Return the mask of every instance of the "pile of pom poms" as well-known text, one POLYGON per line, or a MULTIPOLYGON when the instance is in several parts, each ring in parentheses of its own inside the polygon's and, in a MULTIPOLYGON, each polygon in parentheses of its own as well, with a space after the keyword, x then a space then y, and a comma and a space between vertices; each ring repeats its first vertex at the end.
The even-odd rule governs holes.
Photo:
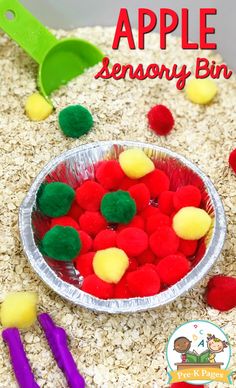
POLYGON ((140 149, 133 148, 123 151, 119 156, 119 160, 105 160, 96 164, 94 178, 82 181, 76 189, 62 182, 49 182, 42 185, 37 196, 37 204, 39 209, 50 222, 39 244, 42 254, 54 260, 73 262, 79 276, 83 276, 81 290, 101 299, 143 297, 155 295, 180 281, 193 267, 200 243, 211 227, 212 220, 210 216, 202 207, 203 201, 201 189, 195 185, 180 186, 177 190, 171 191, 171 180, 167 173, 155 166, 152 160, 140 149))

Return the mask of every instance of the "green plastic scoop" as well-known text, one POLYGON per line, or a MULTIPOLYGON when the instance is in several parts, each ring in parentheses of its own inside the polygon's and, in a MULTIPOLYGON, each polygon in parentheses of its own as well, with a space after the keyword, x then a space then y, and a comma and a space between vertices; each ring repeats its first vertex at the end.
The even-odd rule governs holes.
POLYGON ((83 73, 84 70, 100 62, 104 56, 100 50, 93 45, 86 41, 81 39, 71 38, 59 40, 52 34, 26 9, 16 0, 0 0, 0 27, 16 42, 39 64, 38 83, 40 90, 44 96, 49 96, 55 90, 75 77, 83 73))

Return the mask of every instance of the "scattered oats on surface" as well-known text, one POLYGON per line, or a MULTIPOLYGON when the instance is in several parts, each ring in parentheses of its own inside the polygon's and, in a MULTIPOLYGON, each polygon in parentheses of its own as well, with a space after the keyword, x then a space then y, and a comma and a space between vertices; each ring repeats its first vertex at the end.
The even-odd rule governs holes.
MULTIPOLYGON (((40 298, 39 309, 50 313, 57 324, 64 326, 69 336, 70 346, 80 371, 85 376, 88 387, 126 388, 167 388, 165 348, 168 337, 178 325, 192 319, 205 319, 223 327, 228 334, 233 348, 231 369, 236 370, 236 310, 223 314, 209 308, 204 304, 203 295, 209 276, 187 294, 165 308, 137 314, 116 316, 94 313, 74 306, 63 300, 44 285, 30 267, 23 253, 19 238, 17 220, 19 206, 35 177, 48 161, 62 152, 86 142, 101 140, 141 140, 167 147, 182 154, 198 165, 213 181, 224 202, 228 221, 228 234, 224 251, 209 275, 223 273, 236 276, 236 240, 235 236, 236 218, 236 176, 228 169, 228 156, 231 149, 235 148, 236 96, 236 78, 217 81, 220 92, 210 106, 197 106, 186 100, 184 93, 177 90, 173 82, 154 80, 139 81, 135 80, 93 80, 94 76, 102 65, 97 65, 53 95, 56 111, 43 122, 32 122, 23 114, 26 98, 36 90, 37 66, 13 43, 4 35, 0 33, 0 126, 1 140, 0 187, 1 199, 0 218, 0 273, 1 278, 0 301, 8 291, 33 290, 38 292, 40 298), (74 140, 63 136, 57 124, 58 111, 69 104, 82 104, 90 110, 94 119, 94 126, 87 136, 74 140), (157 137, 147 127, 146 114, 152 106, 160 103, 168 106, 175 116, 175 128, 168 137, 157 137)), ((149 37, 146 50, 130 50, 122 44, 120 50, 112 51, 111 47, 115 29, 95 27, 78 29, 69 33, 57 31, 58 38, 68 35, 92 40, 115 62, 138 64, 157 62, 161 64, 184 63, 191 65, 197 56, 206 56, 205 52, 193 52, 180 49, 180 41, 173 37, 167 51, 160 51, 158 35, 154 34, 149 37)), ((40 326, 36 325, 22 335, 33 370, 41 388, 66 388, 66 383, 49 350, 40 326)), ((0 388, 16 387, 6 348, 0 340, 0 388)), ((224 388, 220 383, 211 383, 210 388, 224 388)), ((210 54, 211 59, 220 57, 210 54)))

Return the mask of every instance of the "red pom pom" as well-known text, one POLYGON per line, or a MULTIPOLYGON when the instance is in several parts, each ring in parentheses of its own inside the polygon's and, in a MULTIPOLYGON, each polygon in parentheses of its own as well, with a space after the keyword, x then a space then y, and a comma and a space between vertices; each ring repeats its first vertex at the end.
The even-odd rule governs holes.
POLYGON ((151 234, 156 231, 159 227, 164 226, 171 226, 171 222, 170 217, 167 216, 167 215, 160 213, 159 214, 149 217, 146 223, 146 230, 148 234, 151 234))
POLYGON ((157 266, 155 264, 151 263, 147 263, 143 265, 142 268, 146 268, 144 269, 149 268, 150 268, 156 272, 158 275, 157 266))
POLYGON ((161 192, 166 191, 168 190, 170 185, 170 181, 167 175, 162 171, 158 169, 155 169, 154 171, 148 174, 141 179, 141 182, 145 184, 148 188, 150 192, 151 196, 151 198, 155 199, 159 196, 161 192))
POLYGON ((178 382, 180 383, 175 383, 171 384, 170 388, 205 388, 205 385, 201 385, 189 384, 185 382, 178 382))
POLYGON ((133 297, 138 297, 151 296, 157 294, 160 290, 160 281, 159 277, 157 273, 154 269, 149 267, 149 265, 137 269, 136 271, 131 272, 127 274, 127 280, 128 288, 133 297))
POLYGON ((72 218, 78 222, 80 217, 84 211, 78 204, 76 201, 77 200, 74 200, 70 209, 68 213, 67 212, 67 216, 71 217, 72 218))
POLYGON ((112 247, 116 247, 116 241, 117 235, 116 231, 108 229, 104 230, 103 230, 97 234, 94 240, 93 245, 95 251, 106 249, 112 247))
POLYGON ((79 235, 81 242, 81 246, 80 255, 83 254, 87 253, 92 247, 93 242, 91 237, 85 232, 81 230, 79 230, 79 235))
POLYGON ((189 272, 190 268, 190 264, 188 260, 182 255, 169 255, 159 261, 157 265, 157 270, 161 280, 163 284, 169 285, 173 285, 181 279, 189 272))
POLYGON ((142 217, 137 215, 136 215, 128 225, 125 225, 131 227, 136 227, 142 229, 144 229, 144 221, 142 217))
POLYGON ((119 188, 122 181, 125 175, 122 170, 119 164, 116 160, 110 160, 108 161, 104 161, 99 164, 96 171, 96 178, 97 180, 105 189, 110 190, 115 190, 119 188))
POLYGON ((84 209, 90 211, 96 211, 100 209, 100 204, 103 197, 106 192, 104 188, 99 184, 93 181, 87 181, 83 182, 82 184, 76 191, 76 200, 79 205, 80 206, 84 209))
POLYGON ((78 255, 74 261, 75 268, 79 271, 81 275, 85 277, 94 273, 93 267, 92 262, 93 264, 93 260, 95 253, 96 252, 90 252, 80 255, 78 255))
POLYGON ((139 255, 143 252, 148 248, 148 237, 146 233, 141 229, 134 227, 129 227, 125 229, 118 233, 117 240, 117 247, 124 250, 128 256, 134 257, 139 255))
POLYGON ((140 211, 140 216, 145 220, 146 220, 150 217, 155 215, 160 214, 160 210, 158 208, 151 205, 147 206, 141 213, 140 211))
POLYGON ((206 300, 209 306, 213 307, 213 308, 223 312, 231 310, 231 309, 236 307, 236 290, 235 288, 231 290, 228 288, 221 287, 217 287, 215 288, 211 288, 206 294, 206 300))
POLYGON ((154 263, 154 262, 156 258, 153 252, 149 249, 145 250, 142 254, 137 257, 137 260, 140 266, 141 265, 148 263, 154 263))
POLYGON ((144 229, 144 221, 142 217, 137 215, 135 216, 134 217, 129 224, 124 225, 120 224, 117 228, 117 231, 120 231, 126 229, 128 227, 136 227, 142 229, 144 229))
POLYGON ((174 207, 173 200, 174 192, 170 191, 163 191, 160 195, 158 199, 158 206, 161 212, 165 214, 170 216, 174 211, 174 207))
POLYGON ((115 285, 114 298, 121 299, 127 299, 132 297, 132 296, 129 290, 128 291, 126 275, 124 275, 120 281, 115 285))
POLYGON ((236 287, 236 278, 234 277, 222 275, 214 275, 209 281, 207 287, 209 289, 215 287, 236 287))
POLYGON ((137 258, 129 258, 129 266, 127 270, 127 272, 131 272, 137 269, 138 267, 138 263, 136 259, 137 258))
POLYGON ((161 257, 163 257, 174 254, 176 253, 179 247, 179 237, 177 236, 172 228, 168 226, 164 226, 159 228, 150 236, 150 247, 156 256, 161 257))
POLYGON ((206 295, 205 295, 207 303, 212 307, 220 311, 228 311, 235 307, 236 307, 236 278, 226 276, 222 275, 218 275, 213 277, 209 282, 207 286, 206 295))
POLYGON ((147 186, 142 183, 141 183, 134 185, 131 187, 128 190, 131 196, 134 200, 136 204, 137 212, 139 212, 143 210, 149 204, 150 198, 150 193, 147 187, 147 186))
POLYGON ((81 216, 79 220, 81 229, 93 237, 97 235, 101 230, 106 229, 107 225, 107 221, 105 219, 99 212, 95 212, 85 211, 81 216))
POLYGON ((229 156, 229 164, 233 171, 236 173, 236 149, 235 149, 233 150, 232 150, 229 156))
POLYGON ((81 289, 81 290, 98 298, 103 299, 109 299, 113 298, 114 294, 114 285, 106 282, 97 277, 95 274, 94 274, 87 276, 84 280, 81 289))
POLYGON ((61 216, 63 217, 59 217, 51 219, 51 228, 52 228, 57 225, 64 226, 68 226, 72 227, 78 231, 79 231, 79 224, 72 218, 68 216, 61 216))
POLYGON ((198 241, 196 240, 188 240, 180 239, 179 251, 185 255, 186 256, 193 256, 196 251, 198 243, 198 241))
POLYGON ((157 134, 163 136, 167 135, 172 129, 174 125, 174 120, 173 116, 171 112, 166 106, 162 105, 157 105, 153 107, 152 107, 148 113, 148 115, 147 115, 150 128, 157 134))
POLYGON ((177 191, 174 195, 173 200, 174 206, 176 210, 180 210, 181 208, 191 206, 195 207, 199 207, 199 206, 201 202, 201 194, 200 190, 196 187, 192 185, 188 185, 180 188, 177 191))
POLYGON ((126 176, 125 177, 122 181, 119 187, 120 190, 122 190, 126 191, 131 187, 136 184, 140 182, 137 180, 132 179, 126 176))

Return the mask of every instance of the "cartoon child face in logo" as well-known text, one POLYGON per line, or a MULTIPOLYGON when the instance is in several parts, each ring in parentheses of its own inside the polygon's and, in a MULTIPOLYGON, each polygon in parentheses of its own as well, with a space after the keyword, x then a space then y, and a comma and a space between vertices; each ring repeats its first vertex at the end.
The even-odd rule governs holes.
POLYGON ((188 352, 191 347, 191 342, 188 338, 184 337, 178 337, 174 342, 174 350, 179 353, 184 353, 188 352))
POLYGON ((218 353, 223 352, 226 347, 227 349, 228 343, 225 341, 223 341, 218 338, 214 337, 216 336, 214 335, 209 334, 207 337, 207 344, 208 348, 211 352, 212 353, 218 353))

